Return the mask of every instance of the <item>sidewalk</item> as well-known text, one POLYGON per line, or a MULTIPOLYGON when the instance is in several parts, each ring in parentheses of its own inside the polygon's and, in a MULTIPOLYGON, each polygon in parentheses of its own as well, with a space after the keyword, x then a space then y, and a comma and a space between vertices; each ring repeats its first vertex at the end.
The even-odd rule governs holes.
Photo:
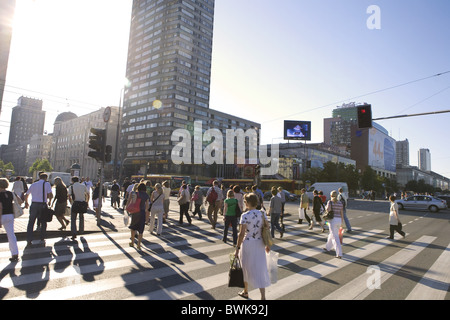
MULTIPOLYGON (((88 208, 88 212, 84 214, 84 234, 87 234, 99 232, 116 232, 128 228, 124 225, 123 216, 123 211, 111 207, 110 202, 110 198, 106 198, 104 203, 102 205, 101 221, 100 226, 97 226, 96 216, 94 210, 88 208)), ((16 235, 18 241, 26 241, 26 233, 29 217, 29 209, 24 209, 24 214, 19 218, 15 219, 14 224, 15 235, 16 235)), ((70 228, 71 224, 68 225, 66 230, 63 231, 57 230, 62 227, 56 217, 53 217, 52 221, 47 224, 47 238, 67 237, 71 237, 70 228)), ((3 226, 0 230, 0 243, 7 242, 7 236, 3 226)), ((39 234, 35 231, 34 240, 39 239, 39 234)), ((77 229, 79 225, 79 219, 77 216, 77 229)), ((65 217, 70 221, 70 215, 65 217)), ((36 222, 34 228, 36 231, 36 222)), ((88 204, 92 205, 92 201, 88 204)))

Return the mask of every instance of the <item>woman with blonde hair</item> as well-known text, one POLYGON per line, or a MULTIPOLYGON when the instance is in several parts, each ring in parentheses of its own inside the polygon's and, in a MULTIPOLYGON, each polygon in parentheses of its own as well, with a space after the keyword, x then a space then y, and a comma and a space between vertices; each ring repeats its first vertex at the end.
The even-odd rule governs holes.
POLYGON ((150 200, 151 200, 150 220, 150 224, 149 231, 153 233, 155 221, 155 216, 157 217, 158 223, 156 232, 158 236, 162 233, 163 220, 164 210, 164 203, 165 197, 163 189, 160 183, 155 183, 155 190, 152 192, 150 200))
POLYGON ((52 203, 52 207, 55 203, 55 216, 61 225, 60 231, 65 230, 67 226, 70 222, 69 220, 65 218, 65 214, 67 206, 68 194, 67 187, 59 176, 54 179, 56 193, 52 203), (56 205, 55 202, 56 200, 56 205))
POLYGON ((328 221, 329 225, 329 233, 327 242, 324 251, 328 252, 333 249, 336 251, 336 258, 342 259, 342 248, 339 237, 339 228, 341 227, 343 220, 343 206, 341 202, 337 198, 338 194, 336 190, 333 190, 330 194, 331 200, 328 201, 326 208, 327 212, 332 211, 334 212, 334 217, 328 221))

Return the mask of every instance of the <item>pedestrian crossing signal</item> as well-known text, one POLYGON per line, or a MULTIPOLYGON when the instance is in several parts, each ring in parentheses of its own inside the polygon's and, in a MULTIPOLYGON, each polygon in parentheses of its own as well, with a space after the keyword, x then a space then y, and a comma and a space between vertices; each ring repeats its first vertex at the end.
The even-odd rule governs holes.
POLYGON ((358 128, 371 128, 372 126, 372 118, 371 105, 363 105, 357 107, 358 123, 358 128))

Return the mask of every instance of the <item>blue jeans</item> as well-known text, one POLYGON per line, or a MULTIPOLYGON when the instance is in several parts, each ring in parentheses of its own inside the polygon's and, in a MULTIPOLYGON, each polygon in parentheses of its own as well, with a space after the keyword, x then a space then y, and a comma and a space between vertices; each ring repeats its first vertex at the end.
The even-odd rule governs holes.
POLYGON ((275 229, 277 229, 280 233, 283 232, 283 231, 279 223, 279 221, 281 214, 279 213, 271 213, 270 217, 271 229, 271 235, 273 239, 274 237, 275 229))
POLYGON ((29 212, 29 219, 27 229, 27 242, 31 242, 33 239, 33 233, 34 225, 37 218, 37 220, 41 227, 40 228, 40 240, 44 240, 46 235, 47 222, 40 219, 41 217, 41 213, 45 204, 44 203, 40 203, 32 202, 29 212))
POLYGON ((346 210, 344 207, 343 212, 344 221, 346 225, 348 231, 351 231, 351 226, 346 214, 346 210))

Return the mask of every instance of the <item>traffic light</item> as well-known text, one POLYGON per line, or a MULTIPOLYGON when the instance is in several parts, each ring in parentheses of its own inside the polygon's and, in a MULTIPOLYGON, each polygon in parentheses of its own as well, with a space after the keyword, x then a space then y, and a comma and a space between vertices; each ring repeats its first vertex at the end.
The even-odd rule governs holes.
POLYGON ((92 128, 91 127, 90 132, 94 134, 94 135, 89 136, 89 148, 94 150, 95 151, 90 151, 88 152, 88 156, 93 158, 100 162, 100 161, 104 161, 105 150, 106 136, 106 130, 104 129, 100 129, 92 128))
POLYGON ((358 122, 358 126, 360 129, 363 128, 371 128, 372 126, 372 118, 371 105, 363 105, 357 107, 358 122))
POLYGON ((112 157, 111 152, 112 154, 112 146, 110 145, 106 145, 105 150, 105 163, 107 163, 111 162, 112 157))

